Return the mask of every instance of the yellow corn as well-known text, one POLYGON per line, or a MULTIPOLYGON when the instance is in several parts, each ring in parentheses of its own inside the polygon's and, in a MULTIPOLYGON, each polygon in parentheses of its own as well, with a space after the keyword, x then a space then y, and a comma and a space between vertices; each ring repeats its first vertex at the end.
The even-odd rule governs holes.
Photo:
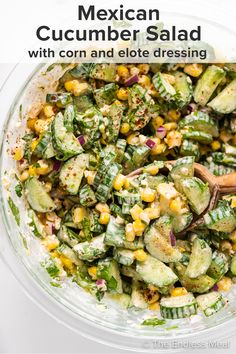
POLYGON ((14 160, 18 161, 22 159, 24 156, 24 150, 22 146, 19 146, 15 148, 13 157, 14 159, 14 160))
POLYGON ((27 120, 27 127, 32 130, 34 130, 34 127, 37 120, 37 118, 31 118, 27 120))
POLYGON ((74 266, 73 262, 68 258, 62 255, 60 255, 60 259, 62 263, 62 265, 66 268, 70 270, 73 270, 74 266))
POLYGON ((127 138, 127 143, 131 145, 135 145, 139 143, 139 139, 138 137, 139 133, 137 132, 130 134, 127 138))
POLYGON ((153 146, 155 147, 151 149, 150 154, 153 155, 158 155, 164 153, 166 149, 166 144, 162 143, 158 145, 153 146))
POLYGON ((95 208, 98 212, 103 213, 103 212, 106 213, 110 213, 110 211, 109 206, 105 203, 99 203, 97 204, 96 204, 95 208))
POLYGON ((200 76, 203 71, 203 65, 201 64, 187 64, 186 66, 185 64, 184 71, 185 73, 193 77, 197 77, 200 76))
POLYGON ((138 220, 140 216, 140 213, 144 210, 137 204, 136 204, 130 209, 130 213, 133 219, 134 220, 138 220))
POLYGON ((177 127, 177 123, 175 122, 168 122, 170 123, 166 123, 162 126, 168 131, 175 130, 177 127))
POLYGON ((128 123, 124 123, 122 124, 121 125, 120 132, 123 134, 127 134, 128 133, 130 129, 130 125, 128 123))
POLYGON ((128 223, 125 228, 125 234, 126 240, 130 242, 134 241, 135 237, 135 232, 133 226, 133 224, 132 223, 128 223))
POLYGON ((45 117, 49 118, 55 115, 53 108, 54 107, 48 104, 46 104, 43 109, 43 114, 44 112, 45 117))
POLYGON ((95 174, 96 176, 96 171, 92 171, 86 170, 84 174, 87 180, 87 182, 89 185, 93 185, 95 174))
POLYGON ((134 221, 133 224, 134 231, 137 236, 142 236, 142 234, 145 229, 146 225, 139 219, 138 219, 134 221))
POLYGON ((49 124, 49 120, 45 119, 39 119, 35 122, 34 127, 34 129, 37 134, 39 135, 43 133, 47 128, 49 124))
POLYGON ((226 292, 230 290, 232 286, 232 281, 229 277, 223 276, 225 277, 221 277, 223 278, 217 283, 219 291, 224 291, 226 292))
POLYGON ((235 253, 236 251, 236 244, 235 242, 232 246, 232 249, 235 253))
POLYGON ((117 98, 122 101, 124 101, 128 100, 128 93, 127 89, 122 87, 123 88, 120 88, 117 92, 117 98))
POLYGON ((138 67, 140 74, 147 74, 149 72, 150 68, 149 64, 139 64, 138 67))
POLYGON ((170 293, 171 296, 174 297, 186 295, 188 293, 186 289, 183 287, 175 287, 177 288, 173 288, 170 293))
POLYGON ((150 86, 151 82, 150 78, 148 78, 150 77, 146 75, 142 75, 139 77, 139 81, 138 81, 140 85, 144 87, 144 88, 148 88, 150 86))
POLYGON ((49 251, 51 251, 55 249, 59 246, 59 240, 55 237, 49 236, 43 240, 42 243, 47 249, 49 251))
POLYGON ((231 199, 231 206, 232 208, 236 208, 236 196, 232 196, 231 199))
POLYGON ((134 256, 136 260, 142 262, 146 261, 147 257, 147 253, 143 250, 141 249, 136 250, 134 252, 134 256))
POLYGON ((102 212, 100 215, 99 219, 99 223, 103 225, 107 225, 109 223, 110 215, 110 214, 106 212, 102 212))
POLYGON ((167 135, 165 139, 165 141, 169 147, 169 149, 170 149, 174 147, 179 147, 181 145, 182 139, 182 134, 180 132, 176 131, 170 131, 167 135))
POLYGON ((31 144, 31 151, 33 152, 38 144, 38 140, 33 140, 31 144))
POLYGON ((182 206, 182 202, 180 198, 175 198, 177 199, 174 199, 171 201, 169 206, 172 211, 177 214, 180 214, 181 212, 182 206))
POLYGON ((81 222, 85 217, 87 213, 86 214, 86 209, 83 207, 78 207, 74 209, 73 214, 73 222, 76 223, 76 224, 81 222))
POLYGON ((129 71, 127 67, 123 65, 119 65, 117 68, 117 72, 120 77, 125 78, 129 75, 129 71))
POLYGON ((157 302, 155 302, 151 304, 149 304, 149 310, 154 311, 158 311, 160 308, 160 304, 157 300, 157 302))
POLYGON ((95 280, 97 279, 97 268, 96 266, 92 266, 88 268, 88 273, 94 281, 95 280))
POLYGON ((215 151, 220 149, 221 147, 221 143, 218 141, 216 140, 212 142, 211 145, 212 149, 215 151))
POLYGON ((64 85, 66 90, 73 93, 74 96, 79 96, 85 92, 88 88, 88 83, 81 83, 77 80, 69 80, 71 81, 67 81, 64 85))
POLYGON ((232 140, 233 135, 229 132, 225 130, 221 130, 220 135, 220 139, 225 143, 227 143, 231 138, 232 140))
POLYGON ((27 180, 29 176, 29 171, 28 170, 24 170, 20 176, 20 177, 21 182, 23 182, 27 180))
POLYGON ((39 160, 37 163, 36 167, 34 167, 35 169, 36 174, 40 175, 44 175, 49 173, 51 171, 51 167, 43 160, 39 160))
POLYGON ((113 188, 118 191, 122 188, 125 182, 126 177, 124 175, 120 174, 118 174, 115 178, 113 184, 113 188))
POLYGON ((155 176, 157 173, 158 175, 159 169, 160 168, 156 165, 152 165, 148 167, 145 167, 145 172, 149 173, 150 175, 155 176))
POLYGON ((170 119, 171 117, 171 120, 176 121, 178 121, 181 115, 181 113, 179 111, 175 110, 170 110, 169 112, 168 110, 168 115, 170 119))
POLYGON ((173 85, 174 83, 175 85, 175 77, 174 76, 169 74, 164 73, 162 74, 165 80, 169 82, 169 84, 173 85))
POLYGON ((124 182, 124 188, 128 190, 130 186, 130 181, 127 177, 124 182))
POLYGON ((147 202, 153 202, 155 199, 156 195, 155 191, 150 188, 146 187, 148 188, 143 188, 141 191, 141 197, 142 201, 147 202))
POLYGON ((229 238, 232 242, 236 244, 236 230, 234 231, 230 234, 229 238))
POLYGON ((160 116, 156 117, 155 117, 151 119, 151 123, 154 129, 157 130, 161 125, 162 127, 164 123, 164 119, 160 116))
POLYGON ((30 176, 37 176, 36 168, 32 165, 28 167, 30 168, 29 169, 28 172, 30 176))
POLYGON ((227 240, 222 240, 220 243, 220 248, 222 251, 223 252, 227 251, 225 252, 231 252, 232 248, 232 244, 227 240))
POLYGON ((157 207, 152 207, 154 208, 150 207, 143 210, 148 214, 148 216, 150 219, 151 220, 158 218, 160 215, 160 206, 155 206, 157 207))

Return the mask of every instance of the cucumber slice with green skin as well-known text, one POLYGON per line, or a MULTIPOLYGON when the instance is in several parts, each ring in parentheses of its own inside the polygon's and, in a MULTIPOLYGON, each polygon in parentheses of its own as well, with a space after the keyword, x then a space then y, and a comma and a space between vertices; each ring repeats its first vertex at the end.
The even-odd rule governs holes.
POLYGON ((42 213, 53 211, 56 207, 56 206, 53 201, 49 194, 45 191, 43 184, 35 177, 31 177, 26 180, 25 185, 26 196, 29 203, 33 210, 40 212, 44 212, 42 213))
POLYGON ((106 173, 106 175, 104 175, 98 187, 95 195, 98 201, 99 200, 101 202, 105 202, 110 198, 110 194, 113 186, 113 182, 114 182, 116 176, 118 175, 122 168, 122 166, 116 163, 114 163, 110 165, 108 170, 106 173))
POLYGON ((67 258, 72 261, 75 265, 79 265, 80 264, 78 259, 75 253, 68 245, 64 244, 60 245, 57 249, 58 254, 63 256, 67 258))
POLYGON ((176 71, 171 74, 175 77, 175 83, 173 86, 178 94, 180 95, 179 104, 179 106, 183 107, 189 103, 191 99, 192 95, 192 82, 189 76, 182 72, 176 71))
POLYGON ((135 260, 134 256, 134 252, 130 250, 126 249, 115 249, 114 254, 114 258, 117 262, 126 266, 130 266, 134 261, 135 260))
POLYGON ((217 176, 219 176, 227 174, 235 171, 235 168, 226 166, 225 165, 221 165, 216 163, 212 161, 204 163, 204 164, 208 169, 211 173, 217 176))
POLYGON ((79 243, 73 247, 73 249, 77 255, 79 259, 84 260, 91 262, 95 260, 104 256, 108 248, 106 244, 104 242, 104 234, 92 238, 90 241, 87 241, 79 243))
POLYGON ((137 280, 133 280, 132 283, 131 303, 131 306, 133 306, 140 309, 145 309, 148 307, 148 303, 145 301, 144 296, 141 290, 141 286, 139 282, 137 280))
POLYGON ((167 242, 171 241, 170 240, 170 234, 172 230, 172 224, 173 220, 172 216, 168 215, 163 215, 154 222, 152 226, 156 230, 164 237, 167 242))
POLYGON ((117 163, 121 163, 122 162, 125 151, 126 145, 127 145, 127 141, 124 139, 118 139, 116 144, 115 149, 117 155, 116 160, 117 163))
POLYGON ((186 318, 197 314, 197 304, 196 300, 192 294, 188 294, 184 295, 175 297, 162 297, 162 298, 160 302, 160 308, 161 314, 163 318, 171 319, 175 319, 186 318))
POLYGON ((179 125, 180 128, 189 127, 195 130, 196 131, 200 131, 211 135, 214 137, 218 137, 219 134, 217 121, 213 119, 206 113, 200 111, 196 111, 180 120, 179 125))
POLYGON ((125 230, 124 225, 118 223, 114 217, 112 216, 110 216, 110 218, 109 223, 108 223, 106 232, 104 242, 106 245, 118 247, 123 247, 123 246, 125 239, 125 230))
POLYGON ((226 143, 227 144, 223 144, 223 150, 226 154, 231 155, 236 157, 236 147, 226 143))
POLYGON ((213 152, 212 155, 213 162, 222 164, 234 167, 236 167, 236 157, 232 156, 233 155, 228 155, 224 153, 220 152, 213 152))
POLYGON ((234 255, 231 260, 230 268, 230 272, 231 271, 233 275, 236 275, 236 255, 234 255))
POLYGON ((107 152, 99 164, 97 170, 97 172, 94 178, 93 185, 96 188, 98 188, 99 184, 100 184, 103 177, 106 173, 110 166, 114 161, 116 157, 116 153, 111 151, 107 152))
POLYGON ((202 239, 197 238, 193 241, 192 252, 190 258, 189 263, 186 270, 186 276, 190 278, 197 278, 202 275, 206 273, 211 263, 212 259, 212 251, 208 244, 202 239))
POLYGON ((182 142, 180 150, 180 154, 183 156, 193 156, 198 162, 198 160, 200 157, 199 143, 195 141, 187 140, 189 139, 184 139, 182 142))
POLYGON ((175 248, 171 246, 170 241, 170 236, 168 240, 167 241, 166 237, 161 235, 154 226, 151 226, 147 232, 145 233, 144 240, 145 245, 149 253, 154 257, 161 261, 166 263, 173 262, 177 262, 182 258, 182 254, 175 248))
POLYGON ((30 219, 29 225, 32 231, 36 237, 43 238, 47 235, 46 234, 44 230, 44 226, 39 219, 36 214, 32 209, 29 209, 28 214, 28 215, 30 219))
POLYGON ((81 188, 79 192, 80 204, 86 207, 90 207, 97 203, 97 202, 94 191, 92 190, 91 186, 86 184, 81 188))
POLYGON ((66 244, 71 247, 73 247, 78 244, 81 240, 78 234, 65 225, 61 225, 60 229, 57 234, 58 239, 62 242, 66 244))
POLYGON ((65 127, 69 133, 74 131, 74 125, 75 113, 75 109, 73 104, 70 104, 66 106, 64 113, 64 123, 65 127))
POLYGON ((148 284, 152 284, 159 287, 163 287, 173 285, 178 279, 174 272, 167 266, 162 262, 155 258, 149 255, 148 254, 146 261, 142 262, 137 261, 136 268, 138 275, 142 278, 144 282, 148 284))
POLYGON ((97 271, 97 277, 105 280, 108 292, 116 293, 121 294, 123 293, 122 283, 122 279, 121 278, 118 264, 115 260, 110 258, 105 258, 107 259, 101 260, 98 262, 97 271))
POLYGON ((167 181, 167 180, 166 176, 162 175, 159 175, 155 176, 147 176, 146 178, 148 186, 152 189, 156 189, 157 188, 159 184, 164 183, 168 182, 167 181))
POLYGON ((170 171, 169 176, 174 182, 176 189, 180 192, 182 192, 180 181, 183 178, 190 178, 194 176, 194 163, 195 159, 194 156, 187 156, 189 157, 184 157, 177 160, 173 166, 170 171))
POLYGON ((75 106, 79 114, 80 113, 84 113, 88 110, 94 106, 94 103, 90 96, 84 95, 83 96, 79 96, 73 97, 73 103, 75 106))
POLYGON ((176 99, 176 91, 174 87, 165 79, 162 73, 158 72, 153 77, 152 81, 155 88, 158 92, 160 96, 161 97, 165 100, 168 101, 172 101, 176 99))
POLYGON ((128 241, 124 240, 123 247, 126 249, 135 250, 140 249, 144 249, 144 242, 142 237, 136 237, 134 241, 128 241))
POLYGON ((75 78, 81 79, 85 79, 89 78, 91 70, 94 68, 95 64, 91 63, 79 63, 81 64, 77 64, 74 68, 69 71, 70 75, 74 77, 75 78))
POLYGON ((47 147, 51 140, 52 139, 51 134, 51 130, 49 129, 43 133, 39 139, 35 149, 34 148, 33 155, 34 155, 40 158, 42 158, 44 154, 44 152, 47 148, 47 147))
POLYGON ((78 114, 76 115, 76 119, 78 123, 79 128, 81 132, 85 137, 87 141, 86 140, 86 144, 83 145, 86 149, 89 148, 100 138, 101 134, 100 128, 103 123, 103 117, 101 113, 97 108, 93 107, 92 107, 82 114, 78 114))
POLYGON ((200 104, 201 106, 205 106, 209 100, 215 90, 219 84, 223 79, 225 76, 225 71, 221 68, 217 66, 213 65, 209 65, 201 77, 197 82, 193 95, 195 102, 200 104))
POLYGON ((67 93, 64 92, 60 93, 47 94, 46 98, 46 102, 49 103, 57 104, 60 107, 64 107, 68 104, 72 102, 72 98, 71 93, 67 93))
POLYGON ((227 204, 222 204, 218 207, 210 211, 206 214, 204 215, 204 219, 206 227, 213 230, 220 231, 228 233, 232 232, 236 227, 236 217, 233 209, 227 204))
POLYGON ((175 216, 173 219, 172 225, 173 231, 174 233, 178 233, 182 231, 188 227, 191 223, 193 219, 193 214, 190 212, 186 213, 178 216, 175 216))
POLYGON ((210 192, 208 185, 198 178, 196 177, 191 177, 193 178, 189 178, 183 179, 179 182, 181 186, 182 190, 186 197, 190 205, 192 210, 198 215, 200 215, 207 207, 209 203, 211 195, 210 192), (200 203, 198 202, 201 201, 200 203))
POLYGON ((216 313, 224 307, 226 303, 222 295, 222 294, 215 292, 210 292, 210 293, 202 295, 197 296, 196 299, 198 305, 203 312, 206 317, 208 317, 216 313))
POLYGON ((110 294, 112 293, 107 294, 109 298, 110 298, 114 301, 115 301, 124 309, 128 309, 131 305, 131 297, 130 295, 125 293, 121 294, 110 294))
POLYGON ((102 80, 106 82, 115 82, 116 80, 116 64, 95 64, 94 67, 93 65, 89 74, 90 77, 95 79, 102 80))
POLYGON ((224 253, 222 253, 216 250, 216 251, 213 252, 212 259, 210 266, 207 271, 207 275, 208 275, 218 281, 228 272, 229 268, 229 263, 227 258, 224 253))
POLYGON ((118 138, 121 123, 123 115, 124 109, 123 105, 118 101, 115 101, 111 106, 109 112, 107 119, 108 119, 108 128, 106 132, 107 139, 108 143, 114 143, 118 138))
POLYGON ((133 154, 132 158, 133 164, 137 167, 142 167, 145 163, 150 152, 150 148, 148 146, 144 145, 142 146, 137 146, 134 151, 133 154))
POLYGON ((201 293, 199 294, 205 293, 211 289, 214 285, 216 281, 216 280, 212 278, 205 274, 200 276, 196 279, 190 278, 186 275, 186 268, 183 264, 179 263, 175 263, 175 269, 178 276, 179 280, 183 287, 184 287, 189 291, 195 293, 201 293))
POLYGON ((116 99, 116 93, 119 87, 119 86, 114 83, 112 83, 105 85, 98 89, 94 90, 94 92, 93 92, 95 100, 98 106, 98 107, 102 107, 105 105, 111 105, 116 99))
POLYGON ((59 112, 54 119, 52 123, 52 128, 53 146, 55 150, 62 154, 62 160, 65 160, 72 156, 77 155, 83 152, 83 148, 81 146, 79 142, 72 132, 67 132, 67 131, 64 125, 64 118, 61 112, 59 112))
POLYGON ((234 79, 231 83, 226 86, 213 100, 208 103, 208 106, 212 108, 215 111, 219 113, 226 114, 230 113, 236 109, 236 79, 234 79))
POLYGON ((80 154, 79 156, 73 157, 64 163, 60 171, 59 176, 60 183, 64 190, 66 190, 69 194, 74 195, 78 194, 79 189, 83 176, 85 170, 88 163, 89 155, 87 154, 80 154))
POLYGON ((91 232, 95 233, 96 234, 100 234, 104 232, 104 225, 101 225, 99 222, 99 214, 94 210, 89 209, 88 211, 89 215, 90 227, 91 232))
POLYGON ((204 144, 208 144, 212 142, 213 140, 213 139, 212 135, 206 133, 201 131, 182 131, 182 134, 184 139, 188 139, 199 142, 204 144))
POLYGON ((124 266, 124 264, 121 268, 121 274, 129 278, 133 278, 131 279, 134 280, 142 281, 142 279, 138 274, 133 266, 124 266))

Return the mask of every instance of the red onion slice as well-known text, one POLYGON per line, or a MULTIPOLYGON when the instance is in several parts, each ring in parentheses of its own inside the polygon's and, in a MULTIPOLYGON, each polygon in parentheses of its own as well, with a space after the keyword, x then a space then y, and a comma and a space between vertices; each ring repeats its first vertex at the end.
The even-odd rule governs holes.
POLYGON ((214 291, 218 292, 219 290, 219 288, 217 284, 214 284, 213 289, 212 287, 213 291, 214 291))
POLYGON ((170 238, 170 242, 172 247, 176 246, 176 238, 173 232, 171 230, 170 232, 170 236, 169 234, 170 238))
POLYGON ((58 170, 59 172, 62 163, 60 162, 62 161, 55 161, 53 165, 53 170, 57 172, 58 170))
POLYGON ((151 150, 156 144, 153 140, 149 139, 148 139, 145 144, 147 145, 145 146, 148 146, 151 150))
POLYGON ((161 126, 157 129, 156 135, 158 138, 163 139, 166 135, 166 131, 165 127, 161 126))
POLYGON ((135 75, 131 77, 125 81, 124 86, 129 86, 133 85, 133 84, 138 82, 139 80, 139 79, 138 75, 135 75))
POLYGON ((81 146, 83 146, 85 143, 85 139, 83 135, 81 135, 77 138, 81 146))

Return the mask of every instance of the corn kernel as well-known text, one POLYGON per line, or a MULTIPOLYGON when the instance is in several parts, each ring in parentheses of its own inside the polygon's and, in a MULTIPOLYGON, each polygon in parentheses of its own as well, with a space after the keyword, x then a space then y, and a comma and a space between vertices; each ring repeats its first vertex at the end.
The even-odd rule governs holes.
POLYGON ((43 240, 42 243, 47 249, 49 251, 51 251, 55 249, 59 246, 59 240, 54 236, 49 236, 43 240))
POLYGON ((37 166, 36 164, 35 170, 36 174, 40 175, 44 175, 49 173, 51 170, 51 166, 43 160, 39 160, 38 162, 37 160, 37 166))
POLYGON ((224 291, 226 292, 230 290, 232 286, 232 281, 229 277, 223 276, 225 277, 221 277, 223 278, 217 283, 219 291, 224 291))
POLYGON ((121 125, 120 132, 123 134, 127 134, 128 133, 130 129, 130 125, 127 123, 122 123, 121 125))
POLYGON ((88 273, 91 277, 94 281, 95 280, 97 279, 97 267, 95 266, 90 267, 88 269, 88 273))
POLYGON ((183 287, 175 287, 177 288, 173 288, 170 293, 171 296, 174 297, 186 295, 189 292, 183 287))
POLYGON ((66 268, 70 270, 73 270, 74 266, 73 262, 68 258, 62 255, 60 255, 60 259, 62 263, 62 265, 66 268))
POLYGON ((165 152, 167 146, 165 145, 167 144, 162 143, 161 144, 154 146, 155 147, 151 149, 150 154, 153 155, 159 155, 165 152))
POLYGON ((181 145, 182 141, 182 134, 180 132, 176 131, 170 131, 167 135, 165 139, 165 141, 167 144, 170 150, 171 149, 174 147, 179 147, 181 145))
POLYGON ((157 206, 153 208, 150 207, 145 209, 144 210, 148 215, 151 221, 152 220, 158 218, 159 218, 160 214, 160 206, 157 206))
POLYGON ((232 249, 235 253, 236 251, 236 246, 235 242, 232 246, 232 249))
POLYGON ((128 190, 130 186, 130 181, 127 177, 124 182, 124 188, 128 190))
POLYGON ((29 176, 29 171, 28 170, 24 170, 20 176, 20 177, 21 182, 23 182, 27 180, 29 176))
POLYGON ((110 211, 109 206, 105 203, 99 203, 97 204, 96 204, 95 208, 98 212, 103 213, 103 212, 106 213, 110 213, 110 211))
POLYGON ((146 261, 147 257, 147 253, 143 250, 141 249, 136 250, 134 251, 134 255, 135 259, 141 262, 142 262, 146 261))
POLYGON ((165 80, 169 82, 168 83, 172 85, 175 84, 175 77, 174 76, 169 74, 164 73, 162 74, 165 80))
POLYGON ((139 219, 137 221, 136 219, 133 223, 133 226, 135 234, 138 236, 142 236, 142 234, 145 229, 146 225, 139 219))
POLYGON ((45 117, 49 118, 55 115, 53 108, 54 107, 48 104, 46 104, 43 109, 43 110, 45 117))
POLYGON ((99 219, 99 223, 103 225, 107 225, 109 223, 110 215, 110 214, 106 212, 102 212, 100 215, 99 219))
POLYGON ((172 211, 177 214, 180 214, 182 209, 182 202, 180 198, 175 198, 177 199, 174 199, 171 201, 169 206, 172 211))
POLYGON ((87 180, 87 182, 89 185, 93 185, 95 174, 96 176, 96 171, 90 171, 86 170, 84 174, 87 180))
POLYGON ((181 113, 179 111, 175 110, 171 110, 167 113, 170 119, 171 117, 171 120, 176 121, 178 121, 181 115, 181 113))
POLYGON ((141 191, 141 199, 145 202, 153 202, 155 199, 156 195, 155 191, 150 188, 146 187, 148 188, 143 188, 141 191))
POLYGON ((137 132, 130 134, 127 138, 127 143, 131 145, 137 145, 139 142, 139 136, 138 138, 139 133, 137 132))
POLYGON ((137 204, 136 204, 130 209, 130 213, 133 219, 134 220, 138 220, 140 215, 140 213, 144 210, 137 204))
POLYGON ((145 167, 145 172, 146 172, 153 176, 157 175, 159 171, 159 167, 156 165, 150 165, 152 166, 145 167))
POLYGON ((117 98, 122 101, 124 101, 128 100, 128 92, 126 88, 121 87, 117 92, 117 98))
POLYGON ((24 156, 24 150, 22 146, 18 146, 15 150, 14 153, 14 157, 13 155, 14 160, 18 161, 22 159, 24 156))
POLYGON ((148 64, 140 64, 138 65, 139 73, 142 74, 146 74, 148 73, 150 69, 150 65, 148 64))
POLYGON ((164 119, 160 116, 156 117, 155 117, 151 119, 151 123, 154 129, 157 130, 161 125, 162 127, 164 123, 164 119))
POLYGON ((38 144, 38 140, 33 140, 31 144, 31 151, 33 152, 34 151, 38 144))
POLYGON ((72 93, 73 93, 74 96, 79 96, 86 92, 88 88, 88 83, 81 83, 77 80, 69 80, 71 81, 67 81, 64 85, 66 90, 72 93))
POLYGON ((76 223, 76 224, 81 222, 85 217, 87 213, 86 214, 86 209, 83 207, 78 207, 74 209, 73 214, 73 222, 76 223))
POLYGON ((175 130, 177 127, 177 123, 175 122, 168 122, 170 123, 166 123, 162 126, 168 131, 175 130))
POLYGON ((43 119, 39 119, 35 122, 34 127, 34 129, 37 134, 39 135, 43 133, 47 128, 49 124, 49 120, 43 119))
POLYGON ((135 232, 133 226, 133 224, 132 223, 128 223, 125 228, 125 232, 126 240, 130 242, 134 241, 135 237, 135 232))
POLYGON ((34 130, 35 124, 37 120, 37 118, 31 118, 27 120, 27 127, 32 130, 34 130))
POLYGON ((211 145, 212 149, 215 151, 220 149, 221 147, 221 143, 218 141, 216 140, 212 142, 211 145))
POLYGON ((124 78, 128 77, 129 73, 129 71, 127 67, 123 65, 119 65, 117 68, 117 72, 120 77, 124 78))
POLYGON ((200 76, 203 71, 203 67, 202 64, 187 64, 186 66, 185 64, 184 71, 185 73, 193 77, 197 77, 200 76))
POLYGON ((157 302, 155 302, 151 304, 149 304, 149 310, 154 311, 158 311, 160 308, 160 304, 157 300, 157 302))
POLYGON ((29 169, 28 172, 30 176, 37 176, 36 169, 32 164, 30 167, 29 165, 29 169))
POLYGON ((149 77, 150 76, 145 75, 141 75, 139 78, 139 79, 138 83, 145 88, 146 88, 150 87, 151 81, 149 77))
POLYGON ((123 187, 126 177, 124 175, 120 174, 118 174, 115 178, 113 184, 113 188, 117 190, 118 191, 123 187))

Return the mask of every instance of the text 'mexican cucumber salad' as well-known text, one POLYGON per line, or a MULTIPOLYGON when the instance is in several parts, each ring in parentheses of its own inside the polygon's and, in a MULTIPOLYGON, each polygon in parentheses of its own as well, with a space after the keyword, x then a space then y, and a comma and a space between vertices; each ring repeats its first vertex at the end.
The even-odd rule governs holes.
MULTIPOLYGON (((99 302, 106 296, 119 302, 125 308, 150 309, 161 318, 146 320, 144 324, 151 325, 159 324, 166 319, 179 319, 202 313, 206 316, 211 316, 227 305, 227 292, 231 289, 236 278, 236 195, 222 192, 212 204, 212 191, 209 184, 195 173, 196 162, 216 176, 231 174, 236 170, 236 64, 94 64, 82 63, 71 66, 59 80, 57 90, 47 95, 39 115, 27 119, 27 130, 12 149, 11 154, 16 161, 19 181, 15 190, 18 196, 27 200, 30 227, 35 237, 39 238, 49 256, 44 266, 58 285, 68 276, 81 287, 95 296, 99 302)), ((17 220, 17 211, 13 201, 9 198, 9 205, 17 220)))

